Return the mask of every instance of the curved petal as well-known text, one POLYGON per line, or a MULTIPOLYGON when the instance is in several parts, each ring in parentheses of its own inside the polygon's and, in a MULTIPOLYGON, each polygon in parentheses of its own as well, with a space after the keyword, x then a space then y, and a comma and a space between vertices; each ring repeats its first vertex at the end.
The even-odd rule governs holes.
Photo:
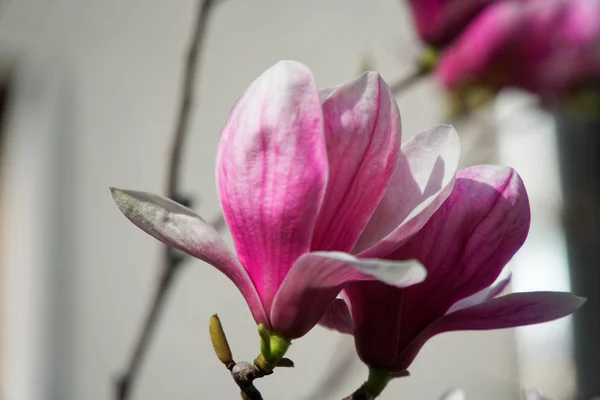
POLYGON ((315 223, 324 194, 328 173, 322 114, 318 91, 310 70, 301 63, 286 61, 277 63, 253 82, 232 110, 229 120, 223 129, 217 159, 217 175, 219 195, 225 219, 230 229, 240 261, 248 271, 267 310, 278 288, 294 261, 309 249, 315 223))
POLYGON ((344 299, 336 298, 329 306, 324 314, 319 321, 319 325, 320 325, 328 329, 337 331, 341 333, 350 334, 354 333, 354 326, 348 305, 344 299))
POLYGON ((365 229, 352 253, 367 257, 383 257, 400 246, 408 238, 416 233, 428 220, 451 193, 460 157, 460 143, 458 135, 451 125, 439 125, 427 131, 418 134, 402 145, 402 149, 394 175, 384 196, 365 229))
POLYGON ((398 287, 406 287, 423 281, 427 273, 421 264, 413 260, 400 262, 376 259, 359 259, 346 253, 338 252, 314 252, 302 255, 293 266, 280 288, 275 298, 270 316, 273 329, 293 338, 301 337, 317 324, 329 306, 344 287, 352 282, 367 281, 380 281, 398 287))
POLYGON ((114 200, 121 212, 132 222, 141 229, 155 238, 164 243, 212 265, 226 275, 238 288, 246 300, 257 323, 262 323, 270 326, 269 322, 254 286, 249 276, 214 228, 191 210, 166 198, 151 193, 111 188, 111 192, 114 200))
POLYGON ((448 310, 447 314, 456 311, 482 303, 495 297, 501 294, 511 282, 512 275, 508 268, 505 268, 495 283, 488 287, 468 297, 462 299, 457 302, 448 310))
POLYGON ((438 48, 442 48, 454 40, 477 15, 482 10, 489 6, 494 0, 451 0, 447 1, 431 0, 409 0, 409 2, 419 35, 425 42, 438 48))
POLYGON ((428 278, 425 283, 406 290, 403 314, 403 329, 400 342, 406 344, 425 326, 444 315, 453 304, 462 299, 470 296, 491 285, 498 277, 508 262, 524 242, 529 230, 530 216, 529 201, 522 181, 515 171, 506 167, 488 165, 469 168, 459 171, 453 192, 423 228, 401 248, 388 257, 392 259, 418 259, 428 268, 428 278))
MULTIPOLYGON (((529 46, 535 45, 531 40, 531 22, 527 18, 527 13, 522 11, 526 7, 518 2, 497 2, 487 7, 478 18, 474 20, 452 44, 448 46, 442 54, 436 68, 435 72, 441 83, 449 89, 457 88, 464 84, 476 82, 483 82, 491 85, 506 84, 500 81, 514 78, 514 68, 510 68, 512 64, 519 65, 520 70, 525 68, 522 58, 527 58, 523 52, 520 45, 525 43, 529 46)), ((525 61, 531 63, 531 57, 525 61)))
POLYGON ((551 321, 571 314, 585 303, 584 299, 567 292, 529 292, 525 293, 516 293, 489 300, 483 303, 448 314, 435 322, 428 327, 411 342, 397 359, 397 368, 401 370, 406 369, 414 359, 420 349, 431 337, 444 332, 463 330, 485 330, 511 328, 551 321))
POLYGON ((354 333, 355 345, 359 358, 366 364, 372 367, 383 369, 389 369, 393 367, 400 347, 400 336, 403 326, 404 293, 407 289, 403 290, 377 282, 358 282, 349 285, 344 290, 348 297, 351 306, 352 318, 355 328, 354 333))
POLYGON ((400 114, 394 98, 388 86, 376 72, 365 72, 356 78, 337 87, 329 93, 322 91, 325 134, 329 164, 329 181, 315 230, 311 247, 312 251, 350 251, 353 247, 384 194, 396 166, 401 140, 401 127, 400 114))

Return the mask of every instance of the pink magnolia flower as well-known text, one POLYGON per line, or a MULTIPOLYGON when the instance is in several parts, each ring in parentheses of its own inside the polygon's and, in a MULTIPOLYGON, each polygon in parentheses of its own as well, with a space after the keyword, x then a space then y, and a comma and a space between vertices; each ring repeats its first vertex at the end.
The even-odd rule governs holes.
POLYGON ((377 73, 369 72, 339 86, 319 91, 310 70, 299 62, 278 62, 255 80, 236 103, 222 131, 216 166, 218 190, 223 213, 232 235, 237 255, 232 252, 214 229, 192 211, 167 199, 149 193, 112 189, 113 196, 121 211, 136 225, 159 240, 212 265, 234 282, 246 300, 256 322, 287 338, 297 338, 308 332, 319 320, 344 286, 353 282, 379 280, 396 287, 405 287, 423 280, 426 272, 418 262, 379 259, 420 228, 450 193, 458 162, 459 146, 456 132, 450 126, 440 126, 421 134, 401 147, 400 113, 389 88, 377 73), (427 190, 402 195, 410 185, 427 190))
POLYGON ((502 0, 488 7, 464 32, 455 42, 444 50, 435 72, 443 84, 451 89, 470 84, 482 84, 497 89, 508 86, 514 86, 542 94, 560 94, 579 88, 593 80, 600 80, 600 2, 587 0, 502 0))
POLYGON ((403 289, 395 288, 376 282, 353 283, 344 290, 349 306, 339 299, 322 320, 324 325, 354 335, 357 352, 364 362, 375 369, 396 372, 405 371, 411 364, 422 346, 433 336, 445 332, 461 330, 484 330, 514 327, 548 321, 568 315, 583 304, 584 300, 569 293, 547 292, 517 293, 495 298, 506 286, 510 277, 506 277, 494 284, 508 262, 523 243, 528 233, 530 218, 529 202, 522 181, 514 170, 502 166, 483 165, 459 170, 453 192, 420 231, 386 257, 394 260, 417 259, 428 269, 428 278, 422 283, 403 289))
POLYGON ((409 4, 416 24, 417 30, 420 36, 426 43, 436 46, 444 46, 451 42, 469 23, 480 12, 496 0, 409 0, 409 4))

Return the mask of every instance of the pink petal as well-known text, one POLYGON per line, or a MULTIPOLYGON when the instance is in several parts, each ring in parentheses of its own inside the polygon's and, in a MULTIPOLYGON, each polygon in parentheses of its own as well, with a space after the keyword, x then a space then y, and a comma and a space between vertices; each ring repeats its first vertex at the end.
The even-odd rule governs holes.
MULTIPOLYGON (((492 66, 496 64, 498 79, 504 79, 505 72, 501 67, 511 67, 511 64, 502 63, 502 54, 512 47, 519 47, 515 43, 528 31, 527 20, 522 10, 523 5, 518 2, 504 1, 490 6, 470 25, 463 32, 443 53, 436 68, 436 75, 447 88, 456 88, 463 84, 481 81, 484 76, 492 71, 492 66)), ((505 55, 504 60, 512 56, 509 62, 520 63, 519 59, 514 57, 517 53, 510 55, 505 55)))
POLYGON ((268 311, 276 291, 294 262, 300 255, 308 251, 320 206, 324 195, 328 172, 322 113, 318 91, 310 70, 301 63, 287 61, 277 63, 253 82, 235 106, 222 132, 217 161, 217 175, 219 195, 225 219, 231 231, 239 258, 249 273, 268 311))
MULTIPOLYGON (((400 334, 404 328, 403 317, 404 293, 407 289, 403 290, 377 282, 359 282, 348 285, 344 290, 348 297, 351 306, 352 318, 355 328, 354 332, 355 346, 359 357, 365 364, 377 368, 388 369, 394 366, 396 356, 401 349, 400 334)), ((419 285, 426 284, 426 280, 419 285)))
POLYGON ((415 233, 422 227, 448 196, 452 190, 460 156, 460 142, 454 127, 447 125, 439 125, 414 137, 402 145, 402 153, 399 158, 397 167, 387 190, 377 209, 373 215, 354 249, 353 253, 366 257, 381 257, 398 248, 404 241, 415 233))
POLYGON ((301 337, 317 324, 329 306, 344 287, 350 283, 361 281, 380 281, 396 287, 405 287, 424 281, 426 274, 425 270, 418 262, 412 261, 398 262, 376 259, 359 259, 348 254, 340 252, 314 252, 302 255, 293 266, 281 287, 274 300, 270 315, 273 328, 287 336, 294 338, 301 337))
POLYGON ((210 264, 226 275, 238 288, 246 300, 257 323, 270 325, 253 283, 247 273, 213 227, 208 224, 191 210, 166 198, 149 193, 111 188, 113 199, 122 213, 139 228, 164 243, 210 264))
POLYGON ((354 333, 354 326, 348 305, 344 299, 336 298, 329 306, 324 314, 319 321, 319 325, 331 330, 335 330, 341 333, 350 334, 354 333))
POLYGON ((449 313, 479 304, 491 299, 501 294, 506 288, 510 284, 512 275, 509 270, 505 268, 495 283, 488 287, 470 296, 460 300, 449 309, 447 313, 449 313))
POLYGON ((397 369, 407 369, 426 341, 435 335, 445 332, 464 330, 485 330, 511 328, 551 321, 571 314, 585 303, 585 299, 576 296, 570 293, 558 292, 530 292, 526 293, 516 293, 493 299, 472 307, 466 308, 447 315, 432 324, 419 335, 402 353, 398 359, 397 369))
POLYGON ((428 278, 425 283, 406 289, 403 307, 403 326, 400 342, 406 344, 425 326, 444 315, 453 304, 486 288, 494 282, 508 262, 524 242, 529 229, 530 213, 528 198, 522 181, 515 171, 506 167, 486 165, 468 168, 459 172, 452 194, 419 232, 397 251, 390 255, 390 259, 419 259, 428 269, 428 278))
POLYGON ((478 13, 495 0, 448 0, 444 1, 434 0, 408 0, 410 4, 420 37, 426 42, 438 48, 445 47, 449 42, 453 41, 478 13))
POLYGON ((326 195, 321 208, 311 247, 313 251, 323 250, 332 251, 350 251, 353 247, 383 195, 387 187, 396 165, 401 139, 401 127, 400 114, 394 98, 388 86, 376 72, 366 72, 356 78, 337 87, 329 93, 322 91, 325 134, 329 164, 329 178, 326 195))

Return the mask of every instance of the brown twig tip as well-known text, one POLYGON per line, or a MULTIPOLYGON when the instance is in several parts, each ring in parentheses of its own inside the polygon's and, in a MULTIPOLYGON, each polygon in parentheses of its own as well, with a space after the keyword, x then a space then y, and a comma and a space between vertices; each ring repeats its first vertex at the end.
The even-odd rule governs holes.
POLYGON ((242 361, 235 364, 231 370, 232 377, 240 389, 242 399, 251 400, 262 400, 262 396, 253 384, 254 380, 265 375, 262 371, 258 370, 255 365, 249 363, 244 361, 242 361))
POLYGON ((211 340, 215 353, 220 361, 228 368, 233 365, 233 358, 232 353, 225 334, 219 317, 215 314, 210 318, 209 327, 209 331, 211 340))

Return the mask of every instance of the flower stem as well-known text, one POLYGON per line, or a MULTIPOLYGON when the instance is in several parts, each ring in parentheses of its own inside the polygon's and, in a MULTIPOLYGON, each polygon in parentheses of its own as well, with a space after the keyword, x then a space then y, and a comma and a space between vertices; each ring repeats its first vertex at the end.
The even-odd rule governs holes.
POLYGON ((373 400, 379 396, 387 386, 390 381, 395 378, 407 376, 409 375, 408 371, 404 371, 397 373, 391 372, 385 369, 369 368, 369 373, 367 381, 351 395, 342 400, 373 400))
MULTIPOLYGON (((167 197, 189 206, 191 201, 179 194, 179 181, 183 144, 188 130, 189 120, 197 72, 197 68, 204 40, 207 22, 212 8, 220 0, 200 0, 192 37, 188 50, 186 61, 177 121, 175 127, 168 166, 167 183, 167 197)), ((128 400, 131 396, 132 390, 137 380, 140 368, 143 362, 171 287, 183 260, 183 256, 172 248, 165 248, 163 263, 163 271, 154 293, 152 301, 138 338, 131 354, 127 368, 118 378, 115 383, 115 400, 128 400)), ((222 217, 215 219, 215 225, 222 226, 222 217)))
POLYGON ((380 369, 370 368, 368 378, 363 386, 366 392, 370 393, 374 398, 378 397, 383 391, 392 378, 391 377, 389 371, 380 369))

